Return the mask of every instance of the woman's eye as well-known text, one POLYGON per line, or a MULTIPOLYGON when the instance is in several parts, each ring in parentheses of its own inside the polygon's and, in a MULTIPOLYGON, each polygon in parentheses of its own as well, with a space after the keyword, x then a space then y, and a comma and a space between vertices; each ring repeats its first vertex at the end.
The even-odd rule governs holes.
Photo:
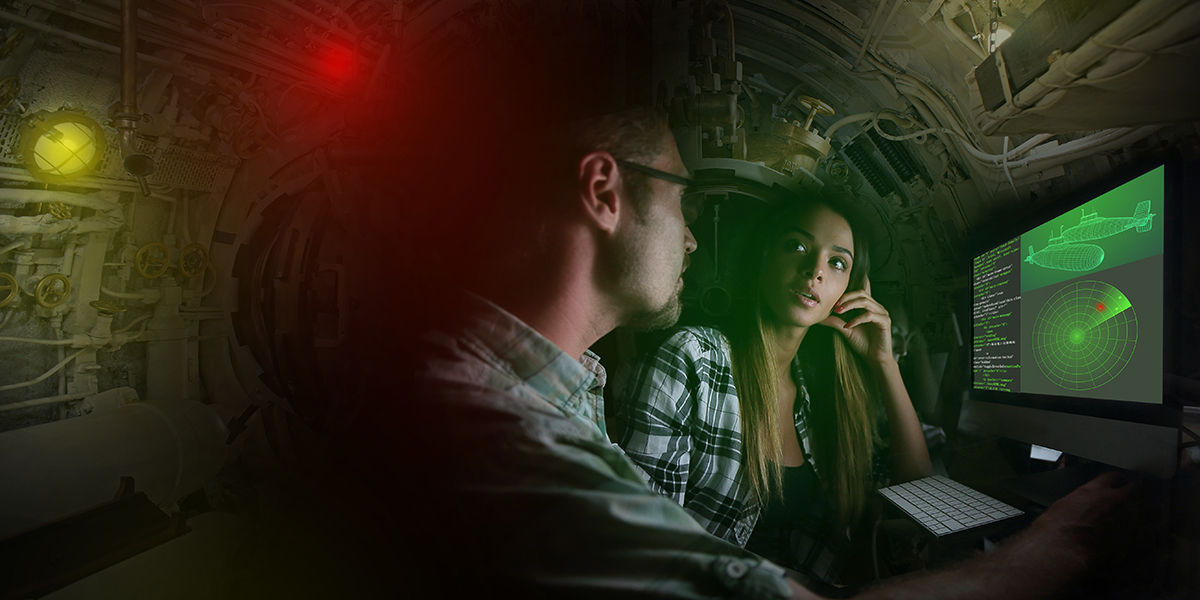
POLYGON ((844 271, 847 270, 848 266, 845 260, 840 258, 832 258, 830 263, 834 268, 840 271, 844 271))
POLYGON ((806 252, 807 249, 803 242, 797 239, 787 239, 783 244, 783 250, 789 252, 806 252))

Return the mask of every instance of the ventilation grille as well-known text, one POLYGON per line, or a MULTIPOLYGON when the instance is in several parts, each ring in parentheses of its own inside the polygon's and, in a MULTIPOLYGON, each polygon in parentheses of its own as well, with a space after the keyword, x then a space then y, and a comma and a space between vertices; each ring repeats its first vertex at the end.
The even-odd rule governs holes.
MULTIPOLYGON (((918 176, 917 164, 904 144, 883 137, 872 128, 868 133, 880 153, 902 181, 907 182, 918 176)), ((889 131, 889 135, 894 135, 889 131)))
POLYGON ((879 197, 884 198, 895 190, 892 179, 872 156, 873 152, 871 141, 867 138, 861 136, 844 148, 845 155, 858 170, 872 187, 879 197))

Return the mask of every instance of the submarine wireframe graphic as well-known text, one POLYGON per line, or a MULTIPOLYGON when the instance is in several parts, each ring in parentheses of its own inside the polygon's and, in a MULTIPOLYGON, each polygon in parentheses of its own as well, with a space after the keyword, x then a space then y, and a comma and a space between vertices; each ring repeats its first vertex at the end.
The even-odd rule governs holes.
POLYGON ((1105 255, 1104 249, 1097 244, 1078 243, 1104 239, 1131 229, 1141 233, 1151 231, 1155 214, 1150 212, 1150 200, 1145 200, 1137 204, 1131 217, 1101 217, 1096 213, 1083 213, 1079 223, 1069 228, 1060 230, 1059 236, 1050 238, 1046 247, 1036 253, 1031 245, 1025 262, 1048 268, 1067 271, 1084 272, 1094 270, 1103 262, 1105 255))
POLYGON ((1090 271, 1096 268, 1103 262, 1105 255, 1103 248, 1094 244, 1077 244, 1060 243, 1049 245, 1036 253, 1031 244, 1029 248, 1029 255, 1025 258, 1025 262, 1044 267, 1061 270, 1083 272, 1090 271))
POLYGON ((1139 233, 1151 231, 1154 214, 1150 213, 1150 201, 1146 200, 1138 203, 1131 217, 1101 217, 1094 213, 1083 213, 1079 224, 1061 231, 1059 236, 1050 238, 1049 245, 1091 241, 1107 238, 1133 228, 1139 233))

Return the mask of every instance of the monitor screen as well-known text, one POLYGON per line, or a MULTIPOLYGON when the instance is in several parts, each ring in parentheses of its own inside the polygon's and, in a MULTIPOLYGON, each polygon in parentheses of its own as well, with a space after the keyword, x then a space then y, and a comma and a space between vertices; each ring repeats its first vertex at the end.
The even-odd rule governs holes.
POLYGON ((1163 399, 1165 166, 1159 165, 1053 218, 1044 221, 1005 242, 972 257, 972 387, 976 390, 1162 405, 1163 399))

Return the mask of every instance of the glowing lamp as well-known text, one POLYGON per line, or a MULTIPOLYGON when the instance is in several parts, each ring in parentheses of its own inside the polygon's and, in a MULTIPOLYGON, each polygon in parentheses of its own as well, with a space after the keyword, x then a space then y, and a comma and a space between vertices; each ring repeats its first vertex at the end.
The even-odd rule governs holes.
POLYGON ((352 79, 358 68, 358 59, 354 51, 348 48, 340 46, 332 46, 325 49, 318 59, 317 65, 321 74, 340 83, 344 83, 352 79))
POLYGON ((54 112, 38 111, 26 119, 22 128, 19 149, 24 165, 36 178, 53 183, 64 183, 92 173, 104 155, 106 144, 104 132, 94 120, 79 112, 64 109, 54 112))

